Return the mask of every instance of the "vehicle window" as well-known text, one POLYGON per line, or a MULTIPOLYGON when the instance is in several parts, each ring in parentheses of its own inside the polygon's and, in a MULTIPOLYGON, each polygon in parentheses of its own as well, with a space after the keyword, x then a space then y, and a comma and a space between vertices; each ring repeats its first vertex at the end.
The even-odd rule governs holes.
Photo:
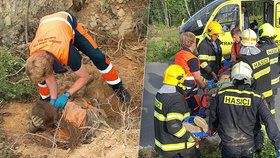
POLYGON ((189 19, 180 29, 180 33, 190 31, 194 33, 196 35, 200 35, 202 34, 206 24, 210 17, 213 13, 214 10, 221 4, 228 0, 221 0, 217 1, 214 1, 209 4, 200 10, 196 13, 190 18, 189 19))
POLYGON ((279 28, 280 26, 280 3, 277 3, 276 8, 276 25, 275 26, 279 28))
POLYGON ((219 22, 222 26, 224 31, 227 32, 231 30, 236 27, 239 27, 239 6, 236 4, 232 4, 230 5, 224 6, 217 14, 213 21, 215 21, 219 22))

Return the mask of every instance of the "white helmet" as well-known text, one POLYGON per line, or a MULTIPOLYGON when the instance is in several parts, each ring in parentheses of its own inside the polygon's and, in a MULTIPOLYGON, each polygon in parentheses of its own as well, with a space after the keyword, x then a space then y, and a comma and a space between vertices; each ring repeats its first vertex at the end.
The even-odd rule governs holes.
POLYGON ((236 63, 232 68, 231 75, 231 77, 234 84, 236 80, 244 80, 245 85, 246 83, 251 85, 252 76, 252 72, 253 72, 249 64, 246 63, 242 61, 238 62, 240 63, 236 63))
POLYGON ((241 44, 244 46, 255 46, 257 42, 257 37, 256 33, 252 30, 251 29, 248 29, 244 30, 241 34, 241 44))

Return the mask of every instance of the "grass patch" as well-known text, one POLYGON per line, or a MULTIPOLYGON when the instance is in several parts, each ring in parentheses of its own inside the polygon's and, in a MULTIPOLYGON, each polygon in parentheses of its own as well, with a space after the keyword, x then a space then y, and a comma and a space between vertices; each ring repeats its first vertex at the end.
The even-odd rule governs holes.
POLYGON ((174 58, 175 53, 179 51, 180 47, 179 40, 179 32, 178 28, 169 28, 159 25, 161 26, 150 26, 148 35, 147 48, 146 62, 162 62, 167 61, 175 59, 174 58))
POLYGON ((4 101, 17 100, 25 100, 28 98, 32 97, 35 91, 35 87, 34 85, 30 83, 25 74, 24 69, 25 60, 21 58, 11 55, 11 54, 7 48, 0 48, 0 98, 0 102, 4 101))

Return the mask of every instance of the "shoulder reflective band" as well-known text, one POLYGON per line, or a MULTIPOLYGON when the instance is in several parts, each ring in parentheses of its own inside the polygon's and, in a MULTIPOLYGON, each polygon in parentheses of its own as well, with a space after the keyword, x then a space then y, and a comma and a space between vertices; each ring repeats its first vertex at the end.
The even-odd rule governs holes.
POLYGON ((218 94, 221 94, 225 92, 231 92, 241 94, 246 94, 253 95, 260 98, 262 97, 260 95, 253 92, 248 91, 244 90, 240 91, 241 90, 231 89, 227 89, 225 90, 219 91, 218 94))
POLYGON ((154 117, 155 117, 160 121, 166 121, 177 120, 182 121, 186 118, 190 116, 190 113, 188 112, 183 115, 183 114, 172 112, 173 113, 168 113, 166 118, 163 114, 161 114, 156 111, 154 111, 154 117))
POLYGON ((279 83, 279 75, 278 77, 271 80, 271 84, 273 85, 279 83))
POLYGON ((180 138, 185 135, 186 131, 187 132, 186 128, 182 125, 182 127, 179 131, 174 134, 176 137, 180 138))
POLYGON ((271 114, 273 114, 273 115, 277 112, 275 111, 277 110, 274 109, 270 110, 271 114))
POLYGON ((154 117, 158 119, 160 121, 165 121, 166 120, 165 116, 161 114, 156 111, 154 111, 154 117))
POLYGON ((270 61, 270 65, 272 65, 278 63, 278 57, 274 58, 273 57, 270 61))
POLYGON ((265 57, 267 58, 264 58, 253 63, 252 64, 253 69, 259 68, 260 67, 266 64, 270 63, 269 58, 270 57, 265 57))
POLYGON ((158 109, 162 110, 162 103, 155 98, 155 102, 154 100, 155 105, 158 109))
POLYGON ((270 55, 274 54, 279 53, 278 48, 272 48, 274 49, 269 49, 266 51, 268 55, 270 55))
POLYGON ((262 93, 265 98, 272 96, 273 94, 272 90, 268 90, 268 91, 262 93))
POLYGON ((155 145, 164 151, 174 151, 181 150, 186 148, 190 148, 194 146, 195 144, 195 142, 192 143, 188 142, 179 143, 171 144, 161 144, 156 138, 155 140, 155 145))
POLYGON ((200 68, 204 68, 208 66, 208 63, 206 62, 202 62, 200 66, 202 67, 200 68))
POLYGON ((253 77, 255 78, 253 79, 257 79, 269 73, 270 71, 270 66, 266 68, 255 73, 254 73, 253 77))
POLYGON ((230 96, 225 95, 224 98, 224 102, 225 104, 229 104, 241 106, 251 106, 251 98, 244 97, 240 97, 230 96))

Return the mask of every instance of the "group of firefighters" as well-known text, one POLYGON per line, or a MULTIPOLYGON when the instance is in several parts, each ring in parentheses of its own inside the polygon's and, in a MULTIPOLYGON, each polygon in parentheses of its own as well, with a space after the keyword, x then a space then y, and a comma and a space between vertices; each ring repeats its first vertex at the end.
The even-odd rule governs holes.
POLYGON ((155 139, 155 148, 158 154, 163 157, 178 158, 189 158, 198 157, 195 140, 199 137, 212 136, 216 131, 221 139, 221 154, 223 158, 252 158, 254 153, 258 153, 262 150, 264 141, 264 134, 262 131, 262 124, 265 125, 266 132, 268 136, 275 148, 277 158, 280 157, 280 133, 274 118, 275 110, 275 97, 279 83, 279 73, 280 69, 278 61, 279 53, 277 46, 274 41, 274 27, 268 23, 261 25, 258 30, 258 36, 253 30, 249 29, 242 31, 238 28, 231 29, 231 34, 234 41, 230 60, 225 60, 222 55, 221 42, 218 37, 224 33, 221 25, 217 21, 212 21, 208 26, 206 35, 197 48, 198 55, 193 53, 196 48, 196 38, 194 34, 190 32, 180 33, 181 50, 176 53, 174 63, 165 70, 163 78, 163 85, 158 91, 155 98, 154 117, 155 139), (231 69, 231 84, 226 87, 218 89, 216 94, 212 97, 209 108, 208 132, 199 132, 191 133, 182 123, 193 121, 195 117, 205 117, 205 107, 201 106, 201 102, 198 93, 199 89, 203 89, 219 80, 219 73, 227 68, 231 69))

